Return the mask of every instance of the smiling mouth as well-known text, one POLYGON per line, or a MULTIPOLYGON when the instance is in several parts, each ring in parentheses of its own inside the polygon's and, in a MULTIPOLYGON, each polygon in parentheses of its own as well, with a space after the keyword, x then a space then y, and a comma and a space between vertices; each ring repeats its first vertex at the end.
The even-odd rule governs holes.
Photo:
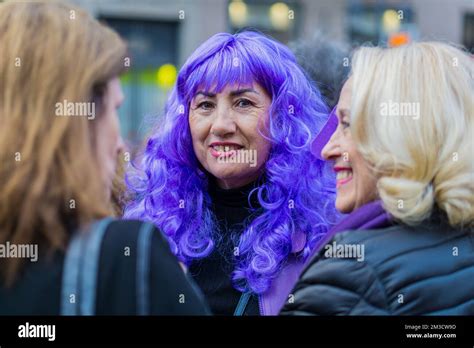
POLYGON ((226 157, 234 155, 237 151, 243 148, 243 146, 235 144, 227 144, 223 145, 219 144, 212 144, 209 146, 211 153, 212 157, 226 157))
POLYGON ((353 173, 352 168, 344 167, 335 167, 334 169, 336 172, 336 188, 338 188, 343 185, 351 181, 353 177, 353 173))

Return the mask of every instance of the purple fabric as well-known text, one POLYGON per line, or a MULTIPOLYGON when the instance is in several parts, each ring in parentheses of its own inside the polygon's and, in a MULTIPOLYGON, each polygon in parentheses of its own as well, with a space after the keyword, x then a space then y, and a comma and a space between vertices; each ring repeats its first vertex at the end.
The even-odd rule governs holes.
POLYGON ((383 209, 381 200, 377 200, 362 206, 351 213, 331 228, 327 234, 318 242, 313 250, 312 256, 308 258, 308 260, 305 265, 309 264, 322 247, 328 243, 338 232, 361 229, 362 230, 381 228, 391 225, 391 220, 390 215, 383 209))
MULTIPOLYGON (((261 296, 261 310, 263 315, 277 315, 283 306, 303 270, 320 250, 326 244, 333 238, 336 233, 344 231, 361 229, 363 230, 380 228, 389 226, 391 222, 390 216, 383 208, 380 200, 378 200, 364 205, 348 215, 337 224, 332 227, 325 237, 320 240, 316 245, 311 255, 305 263, 295 257, 297 256, 292 257, 287 265, 276 279, 272 283, 270 289, 261 296)), ((295 236, 297 238, 304 238, 303 234, 295 236)))
POLYGON ((327 121, 325 125, 321 130, 313 141, 311 145, 311 152, 317 159, 324 160, 321 155, 321 151, 328 142, 333 134, 336 130, 338 125, 338 120, 336 114, 337 104, 331 112, 327 121))
POLYGON ((288 258, 288 263, 278 276, 273 281, 269 289, 264 293, 260 297, 262 315, 277 315, 287 300, 290 293, 297 281, 306 263, 297 259, 295 255, 288 258))
POLYGON ((306 236, 302 233, 298 233, 292 238, 294 241, 294 245, 300 246, 292 250, 293 254, 288 258, 288 262, 287 264, 280 273, 272 282, 270 288, 260 296, 261 315, 278 315, 281 309, 288 298, 288 296, 296 283, 305 263, 295 255, 302 250, 306 241, 306 236))

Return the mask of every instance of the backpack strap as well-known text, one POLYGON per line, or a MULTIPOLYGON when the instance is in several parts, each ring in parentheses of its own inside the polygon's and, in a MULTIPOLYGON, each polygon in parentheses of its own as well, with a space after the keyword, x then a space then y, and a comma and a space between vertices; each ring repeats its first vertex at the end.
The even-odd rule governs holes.
POLYGON ((242 293, 238 303, 236 307, 234 312, 234 316, 243 316, 243 313, 244 315, 248 303, 252 293, 249 291, 242 293))
POLYGON ((137 244, 136 288, 137 306, 137 315, 150 315, 150 281, 151 243, 153 235, 154 225, 150 223, 142 223, 139 232, 137 244))
POLYGON ((62 280, 61 301, 61 315, 95 315, 95 310, 99 261, 102 241, 107 227, 113 219, 109 217, 100 220, 91 225, 88 231, 77 231, 71 240, 65 257, 62 280), (70 301, 71 294, 74 295, 74 301, 70 301))
POLYGON ((88 234, 88 238, 85 250, 83 256, 82 268, 80 273, 81 277, 80 302, 80 313, 83 315, 95 315, 98 273, 100 258, 101 245, 107 226, 114 220, 111 218, 105 218, 95 223, 91 228, 88 234))
POLYGON ((79 267, 81 260, 83 245, 83 238, 77 234, 71 238, 65 256, 62 278, 60 314, 63 315, 77 315, 78 313, 77 303, 79 299, 78 287, 79 279, 79 267))

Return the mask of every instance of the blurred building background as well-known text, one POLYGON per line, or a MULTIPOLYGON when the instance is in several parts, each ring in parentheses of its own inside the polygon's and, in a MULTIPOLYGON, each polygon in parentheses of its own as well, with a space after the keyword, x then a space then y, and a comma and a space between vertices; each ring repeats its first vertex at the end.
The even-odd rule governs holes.
POLYGON ((474 48, 474 0, 281 0, 116 0, 71 0, 114 28, 128 41, 131 55, 131 69, 122 79, 126 100, 120 111, 122 134, 130 143, 139 143, 145 135, 151 122, 161 115, 167 94, 175 81, 177 71, 194 49, 212 35, 219 32, 234 32, 247 28, 257 29, 272 36, 285 44, 298 40, 310 39, 317 32, 321 32, 331 39, 354 46, 369 42, 386 45, 398 45, 413 40, 441 40, 463 45, 473 52, 474 48))

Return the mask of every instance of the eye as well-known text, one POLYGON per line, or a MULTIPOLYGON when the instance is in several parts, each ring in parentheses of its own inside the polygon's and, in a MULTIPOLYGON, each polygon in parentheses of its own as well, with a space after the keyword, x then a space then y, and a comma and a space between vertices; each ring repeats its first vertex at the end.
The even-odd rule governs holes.
POLYGON ((198 108, 205 110, 209 110, 213 108, 214 106, 214 104, 212 102, 208 101, 202 101, 204 102, 200 102, 197 106, 197 108, 198 108))
POLYGON ((238 99, 236 103, 236 106, 242 108, 247 108, 254 105, 250 100, 243 98, 239 99, 238 99))
POLYGON ((350 123, 346 121, 341 121, 340 123, 343 129, 349 128, 350 127, 350 123))

